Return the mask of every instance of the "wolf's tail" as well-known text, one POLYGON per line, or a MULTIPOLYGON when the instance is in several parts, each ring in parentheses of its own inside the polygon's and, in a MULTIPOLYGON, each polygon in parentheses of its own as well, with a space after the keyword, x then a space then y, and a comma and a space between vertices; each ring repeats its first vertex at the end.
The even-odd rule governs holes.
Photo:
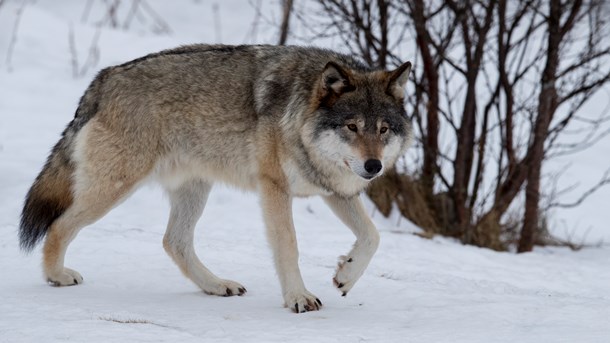
POLYGON ((71 205, 73 200, 72 191, 72 176, 74 167, 65 149, 68 138, 64 132, 64 137, 59 141, 48 158, 44 167, 38 176, 27 194, 21 217, 19 231, 20 245, 23 250, 27 251, 31 251, 36 245, 46 234, 53 222, 71 205))
POLYGON ((112 68, 107 68, 100 71, 81 98, 75 116, 63 133, 62 137, 53 149, 43 168, 27 194, 22 212, 19 230, 20 246, 24 251, 31 251, 46 234, 53 222, 69 208, 73 201, 73 177, 75 166, 71 156, 75 137, 80 130, 98 111, 102 85, 111 72, 112 68))

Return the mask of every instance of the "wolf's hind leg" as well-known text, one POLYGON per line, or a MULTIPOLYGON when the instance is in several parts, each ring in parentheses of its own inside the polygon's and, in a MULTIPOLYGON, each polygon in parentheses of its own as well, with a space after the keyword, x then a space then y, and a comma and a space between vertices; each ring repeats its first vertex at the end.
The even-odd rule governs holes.
POLYGON ((73 213, 74 205, 52 224, 46 239, 43 250, 43 267, 46 281, 53 286, 69 286, 82 283, 83 279, 81 275, 77 272, 64 266, 65 253, 69 244, 80 230, 80 229, 87 224, 78 222, 73 213))
POLYGON ((52 225, 46 238, 43 250, 43 263, 46 279, 53 286, 68 286, 82 283, 83 279, 79 273, 71 269, 64 267, 64 257, 69 244, 83 227, 96 221, 104 215, 117 203, 123 199, 133 188, 136 182, 132 180, 123 179, 119 186, 115 183, 110 184, 109 179, 95 178, 96 181, 81 187, 75 192, 73 204, 52 225))
POLYGON ((125 154, 124 147, 130 145, 111 133, 102 125, 92 120, 79 134, 75 143, 75 162, 76 166, 72 182, 73 202, 60 217, 55 220, 48 231, 43 250, 43 267, 46 279, 53 286, 67 286, 81 283, 83 279, 79 273, 64 266, 65 253, 70 243, 84 226, 91 224, 103 216, 119 202, 124 199, 151 170, 152 163, 146 154, 135 152, 125 154))
POLYGON ((219 278, 204 266, 195 253, 193 242, 195 225, 202 213, 212 185, 202 180, 193 180, 184 183, 176 189, 168 190, 171 203, 171 211, 168 226, 163 241, 163 245, 166 251, 179 267, 181 271, 207 294, 225 296, 242 295, 247 291, 242 285, 236 282, 219 278))
POLYGON ((127 190, 118 194, 114 197, 103 198, 98 196, 101 192, 95 192, 93 189, 90 193, 77 196, 72 206, 68 208, 66 212, 53 223, 46 238, 43 250, 43 263, 44 271, 47 282, 54 286, 69 286, 82 283, 83 279, 79 273, 71 269, 64 267, 64 261, 66 252, 69 244, 83 227, 94 222, 108 212, 117 201, 120 196, 126 194, 127 190))
POLYGON ((325 197, 325 201, 333 211, 352 231, 355 235, 357 239, 351 251, 345 256, 341 256, 333 283, 342 293, 345 296, 363 274, 379 245, 379 235, 374 225, 367 215, 359 197, 344 198, 334 195, 325 197))

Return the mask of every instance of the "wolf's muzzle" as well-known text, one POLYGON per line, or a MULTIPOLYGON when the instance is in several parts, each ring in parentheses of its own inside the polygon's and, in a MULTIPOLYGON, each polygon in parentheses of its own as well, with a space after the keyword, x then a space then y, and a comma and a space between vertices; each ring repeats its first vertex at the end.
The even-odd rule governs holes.
POLYGON ((380 160, 374 159, 370 159, 365 162, 364 167, 367 172, 372 175, 376 175, 382 168, 382 164, 380 160))

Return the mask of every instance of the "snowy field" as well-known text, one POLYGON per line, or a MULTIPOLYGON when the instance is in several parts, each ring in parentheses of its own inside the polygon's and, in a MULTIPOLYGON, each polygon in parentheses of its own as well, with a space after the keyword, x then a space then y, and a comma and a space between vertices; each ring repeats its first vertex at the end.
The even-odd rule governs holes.
MULTIPOLYGON (((303 199, 294 203, 295 221, 301 254, 300 263, 305 283, 325 304, 321 311, 297 315, 282 307, 281 293, 266 240, 257 197, 220 186, 214 188, 198 228, 196 246, 201 259, 219 276, 239 281, 249 290, 245 296, 224 298, 205 295, 184 277, 163 250, 161 242, 169 212, 167 200, 157 186, 147 185, 97 223, 83 230, 68 250, 66 265, 82 273, 85 283, 76 287, 56 288, 47 286, 41 276, 40 247, 28 256, 19 252, 16 231, 23 198, 64 127, 72 118, 78 99, 98 68, 132 59, 149 52, 191 42, 214 42, 219 36, 224 43, 246 43, 254 13, 246 1, 218 1, 222 31, 213 31, 212 1, 184 1, 184 8, 171 1, 148 1, 172 27, 172 35, 153 35, 145 22, 128 30, 106 28, 101 31, 99 65, 76 79, 72 75, 68 27, 73 26, 75 45, 80 63, 85 60, 95 30, 95 8, 87 22, 80 21, 85 1, 38 1, 24 8, 10 66, 6 58, 18 4, 10 1, 0 8, 0 270, 0 342, 181 342, 610 342, 610 247, 588 248, 577 252, 556 248, 538 248, 532 253, 517 255, 464 246, 447 239, 426 240, 412 234, 419 230, 403 220, 385 219, 367 205, 381 233, 381 245, 367 272, 345 298, 331 285, 337 258, 348 251, 354 238, 319 198, 303 199)), ((594 206, 575 214, 576 220, 599 224, 590 238, 610 240, 607 220, 608 192, 596 195, 594 206)), ((603 168, 602 161, 591 159, 578 163, 603 168)))

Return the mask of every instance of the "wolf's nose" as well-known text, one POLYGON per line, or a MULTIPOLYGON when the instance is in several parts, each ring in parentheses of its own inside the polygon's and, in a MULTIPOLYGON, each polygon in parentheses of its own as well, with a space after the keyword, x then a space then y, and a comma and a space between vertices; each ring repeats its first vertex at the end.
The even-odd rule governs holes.
POLYGON ((382 168, 382 164, 380 160, 374 159, 370 159, 365 162, 364 167, 367 172, 373 174, 377 174, 382 168))

